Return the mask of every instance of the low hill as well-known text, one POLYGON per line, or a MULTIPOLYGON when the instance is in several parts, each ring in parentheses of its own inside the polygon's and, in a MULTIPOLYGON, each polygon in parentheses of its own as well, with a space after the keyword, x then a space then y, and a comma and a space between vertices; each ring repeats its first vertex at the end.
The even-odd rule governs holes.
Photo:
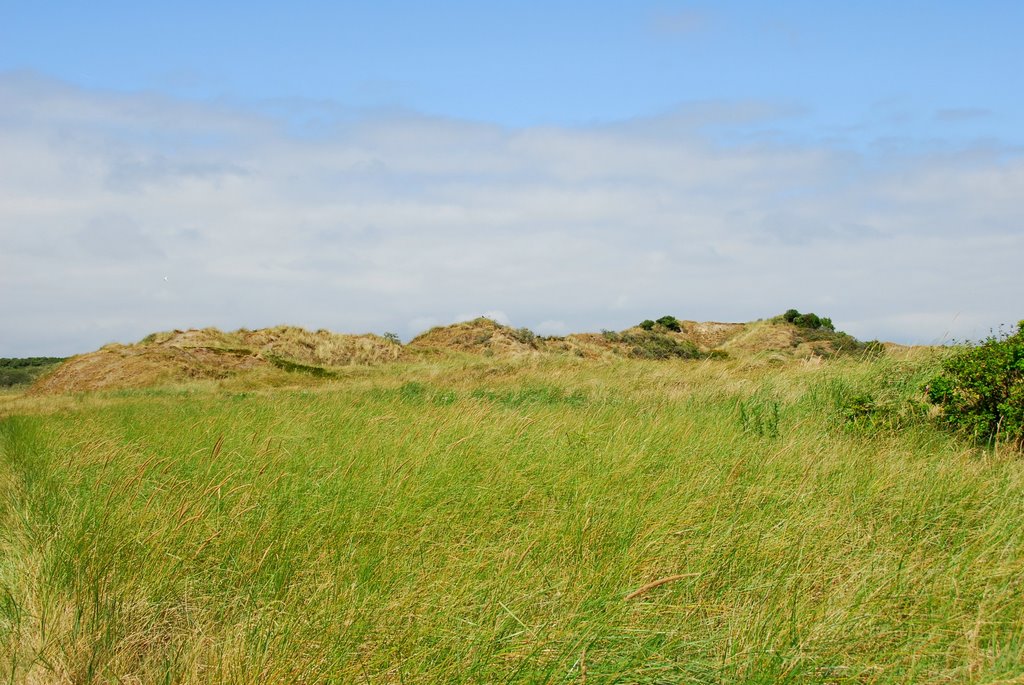
POLYGON ((401 346, 375 335, 344 335, 323 330, 312 332, 297 327, 281 326, 250 331, 245 329, 228 333, 212 328, 174 331, 152 334, 138 343, 129 345, 110 344, 94 352, 73 357, 37 381, 31 391, 38 393, 75 392, 119 388, 135 388, 200 379, 222 379, 259 368, 277 368, 323 376, 330 375, 332 367, 381 363, 399 358, 403 351, 401 346))
POLYGON ((500 357, 515 357, 539 353, 539 338, 527 329, 514 329, 487 318, 480 317, 469 321, 433 328, 419 335, 409 343, 409 347, 422 351, 443 352, 458 352, 500 357))
POLYGON ((787 354, 798 358, 827 357, 845 353, 864 351, 868 346, 845 333, 826 329, 811 329, 775 319, 748 323, 722 343, 717 349, 736 356, 771 352, 787 354))
POLYGON ((34 383, 33 393, 58 393, 123 388, 137 388, 178 383, 196 379, 223 379, 267 368, 330 377, 338 367, 381 364, 398 360, 459 354, 508 359, 561 355, 593 360, 625 358, 654 360, 723 357, 819 358, 863 350, 866 346, 845 333, 834 331, 829 320, 815 328, 782 317, 747 323, 681 321, 668 316, 617 332, 579 333, 558 337, 537 336, 527 328, 516 329, 483 317, 427 330, 405 345, 374 335, 349 335, 284 326, 266 329, 225 332, 213 328, 172 331, 152 334, 134 345, 110 344, 94 352, 73 357, 34 383))
POLYGON ((772 319, 747 323, 701 322, 663 317, 671 327, 653 322, 646 322, 622 331, 604 331, 600 333, 575 333, 564 336, 540 337, 525 328, 515 329, 484 318, 433 328, 412 340, 407 347, 421 352, 442 353, 460 353, 507 358, 547 353, 566 354, 589 359, 625 357, 632 358, 663 359, 676 357, 693 358, 712 356, 746 356, 761 353, 773 353, 800 358, 825 357, 864 349, 864 345, 847 334, 824 327, 811 328, 793 323, 780 316, 772 319))

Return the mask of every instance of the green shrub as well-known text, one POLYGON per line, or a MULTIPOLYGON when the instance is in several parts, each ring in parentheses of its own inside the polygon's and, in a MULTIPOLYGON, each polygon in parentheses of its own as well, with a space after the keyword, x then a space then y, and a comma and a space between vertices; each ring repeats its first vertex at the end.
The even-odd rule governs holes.
POLYGON ((816 314, 812 313, 800 314, 793 322, 793 323, 799 327, 815 330, 821 328, 821 320, 816 314))
POLYGON ((941 421, 950 427, 985 442, 1006 441, 1020 448, 1024 447, 1024 321, 1020 321, 1016 333, 992 335, 975 345, 964 346, 942 364, 942 373, 933 379, 927 386, 929 400, 941 409, 941 421))
POLYGON ((828 331, 835 331, 834 325, 831 319, 827 317, 820 317, 813 313, 801 313, 795 309, 789 309, 779 317, 783 321, 794 324, 799 327, 814 330, 824 329, 828 331))
POLYGON ((701 356, 699 349, 693 342, 686 340, 679 340, 672 336, 654 331, 639 333, 628 333, 620 334, 618 340, 630 346, 629 356, 636 358, 661 360, 673 358, 697 358, 701 356))
POLYGON ((34 376, 29 369, 20 368, 14 369, 0 367, 0 387, 13 387, 21 385, 27 385, 31 383, 34 378, 34 376))
POLYGON ((537 338, 536 334, 528 328, 522 327, 523 328, 513 329, 510 333, 511 337, 521 343, 534 347, 536 346, 537 338))
POLYGON ((870 352, 873 354, 878 354, 884 351, 884 347, 878 342, 874 348, 868 343, 863 343, 852 336, 844 332, 824 331, 824 329, 819 329, 819 331, 824 332, 827 337, 823 338, 830 340, 834 349, 838 352, 854 353, 855 352, 870 352))
POLYGON ((649 331, 653 329, 656 324, 656 322, 650 319, 646 319, 639 324, 639 327, 644 330, 649 331))
POLYGON ((665 315, 656 320, 656 323, 671 331, 679 332, 683 329, 681 323, 675 316, 665 315))

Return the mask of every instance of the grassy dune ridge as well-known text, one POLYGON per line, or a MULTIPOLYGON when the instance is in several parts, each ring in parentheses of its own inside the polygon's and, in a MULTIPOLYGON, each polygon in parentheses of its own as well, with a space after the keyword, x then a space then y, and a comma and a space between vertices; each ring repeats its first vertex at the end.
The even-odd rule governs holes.
POLYGON ((7 403, 0 428, 0 674, 9 682, 245 683, 260 682, 991 682, 1018 678, 1024 661, 1024 464, 1012 454, 982 452, 934 429, 913 404, 921 382, 935 367, 935 358, 921 354, 770 366, 733 360, 692 362, 452 359, 352 370, 340 379, 269 390, 231 381, 7 403), (665 577, 673 579, 627 600, 633 592, 665 577))

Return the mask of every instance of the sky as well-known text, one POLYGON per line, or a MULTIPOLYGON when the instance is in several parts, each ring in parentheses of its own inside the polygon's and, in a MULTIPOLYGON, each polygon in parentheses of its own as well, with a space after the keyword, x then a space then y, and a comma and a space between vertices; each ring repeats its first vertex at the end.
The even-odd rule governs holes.
POLYGON ((977 338, 1024 317, 1024 42, 1024 2, 544 2, 41 3, 0 0, 0 356, 68 355, 178 327, 252 328, 286 323, 345 332, 395 332, 406 340, 425 329, 482 314, 547 335, 621 328, 665 314, 696 320, 744 321, 772 316, 792 307, 825 315, 858 338, 925 344, 977 338))

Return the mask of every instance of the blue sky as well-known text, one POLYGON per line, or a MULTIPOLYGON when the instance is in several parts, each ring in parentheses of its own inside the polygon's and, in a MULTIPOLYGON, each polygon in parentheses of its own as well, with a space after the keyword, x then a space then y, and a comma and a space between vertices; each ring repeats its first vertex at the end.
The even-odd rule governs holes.
POLYGON ((973 136, 1021 136, 1020 29, 1024 24, 1024 4, 1016 2, 734 2, 730 3, 562 2, 439 2, 149 3, 127 2, 53 3, 7 2, 0 31, 0 68, 33 70, 89 88, 157 92, 197 99, 223 99, 252 103, 275 99, 324 100, 360 107, 402 107, 431 114, 517 126, 603 122, 659 113, 686 102, 714 100, 774 102, 801 111, 804 121, 788 130, 817 136, 865 125, 874 133, 931 135, 964 139, 973 136))
POLYGON ((688 318, 749 319, 793 307, 822 310, 858 336, 925 342, 986 333, 989 327, 1020 318, 1024 179, 1024 89, 1020 86, 1022 2, 680 3, 561 2, 27 3, 0 3, 0 155, 8 161, 0 173, 0 288, 19 297, 0 296, 0 355, 73 352, 171 327, 266 325, 285 322, 344 330, 396 330, 405 338, 426 326, 484 312, 552 333, 623 326, 665 311, 688 318))

